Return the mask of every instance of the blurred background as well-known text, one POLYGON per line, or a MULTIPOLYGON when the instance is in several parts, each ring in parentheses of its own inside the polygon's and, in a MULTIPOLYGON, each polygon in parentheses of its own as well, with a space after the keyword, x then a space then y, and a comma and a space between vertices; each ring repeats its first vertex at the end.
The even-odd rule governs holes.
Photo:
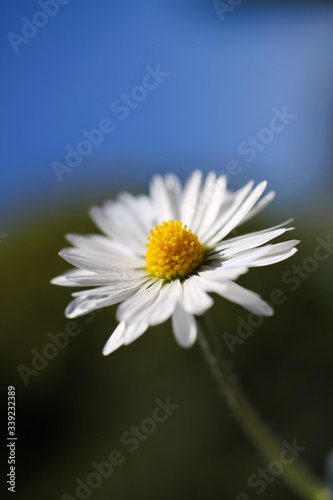
MULTIPOLYGON (((115 326, 115 307, 102 310, 93 318, 75 319, 76 336, 70 337, 66 346, 55 348, 52 336, 71 328, 63 313, 72 290, 49 285, 50 279, 69 268, 56 253, 66 245, 63 234, 97 232, 87 214, 89 206, 115 196, 119 191, 146 192, 151 175, 173 171, 183 180, 196 168, 227 174, 232 189, 240 187, 250 179, 266 179, 278 195, 271 206, 244 230, 257 230, 295 216, 294 237, 302 241, 298 252, 290 261, 254 271, 238 281, 269 299, 274 288, 282 291, 283 303, 276 305, 276 314, 251 332, 248 338, 227 351, 242 386, 278 438, 306 447, 300 456, 323 478, 326 457, 333 444, 332 415, 333 340, 332 335, 332 236, 333 2, 284 2, 183 0, 133 1, 17 0, 1 5, 1 56, 4 68, 1 78, 1 124, 2 158, 0 190, 1 317, 3 322, 1 349, 2 403, 6 402, 7 385, 17 387, 17 496, 24 499, 114 498, 119 499, 216 498, 236 499, 241 492, 255 499, 259 490, 248 483, 249 477, 268 465, 255 451, 233 419, 212 378, 197 344, 189 351, 178 348, 173 339, 170 322, 150 330, 139 340, 104 359, 100 351, 115 326), (180 406, 133 450, 122 442, 122 435, 151 418, 157 399, 167 399, 180 406), (75 493, 77 477, 87 485, 87 476, 96 471, 92 464, 106 461, 113 450, 119 450, 124 460, 101 484, 75 493)), ((225 348, 225 332, 236 335, 241 321, 249 322, 246 311, 218 298, 212 312, 225 348)), ((291 500, 296 498, 277 477, 261 492, 261 498, 291 500)))

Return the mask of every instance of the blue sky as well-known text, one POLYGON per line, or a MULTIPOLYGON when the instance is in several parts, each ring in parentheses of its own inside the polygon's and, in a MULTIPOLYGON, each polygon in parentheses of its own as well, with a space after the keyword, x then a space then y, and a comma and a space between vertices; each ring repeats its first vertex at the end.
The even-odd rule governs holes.
POLYGON ((333 10, 329 5, 317 3, 293 4, 242 2, 221 19, 210 1, 148 1, 62 0, 56 3, 17 0, 2 6, 0 52, 5 70, 1 76, 2 142, 1 192, 0 205, 3 213, 9 215, 16 210, 28 209, 32 205, 75 195, 83 196, 88 190, 145 189, 150 176, 157 172, 176 171, 183 179, 195 168, 224 171, 231 161, 238 164, 237 175, 230 176, 233 188, 249 179, 268 179, 272 187, 280 191, 280 202, 293 203, 320 195, 332 181, 332 149, 331 145, 333 64, 331 49, 333 45, 333 10), (99 128, 101 121, 105 125, 111 121, 113 131, 95 135, 96 145, 78 145, 88 138, 81 132, 99 128), (83 155, 75 168, 66 164, 67 147, 90 153, 83 155), (64 164, 68 170, 58 177, 53 162, 64 164), (289 117, 288 122, 272 122, 273 117, 284 112, 289 117), (146 76, 157 69, 165 76, 146 76), (128 107, 126 112, 114 111, 121 105, 128 107), (253 154, 243 153, 254 146, 253 154))

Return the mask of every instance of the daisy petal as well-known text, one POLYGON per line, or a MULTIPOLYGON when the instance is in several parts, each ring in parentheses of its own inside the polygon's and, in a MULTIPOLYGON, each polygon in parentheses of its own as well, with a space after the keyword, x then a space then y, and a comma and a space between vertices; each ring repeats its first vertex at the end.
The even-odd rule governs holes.
POLYGON ((163 180, 161 176, 154 176, 150 184, 150 194, 155 215, 158 224, 160 224, 164 221, 170 221, 173 217, 173 211, 168 192, 166 188, 163 180))
POLYGON ((135 322, 139 322, 145 315, 145 311, 147 307, 148 307, 156 301, 162 285, 162 280, 158 280, 157 282, 152 282, 151 286, 146 286, 142 288, 134 295, 127 300, 123 302, 118 308, 117 313, 117 320, 124 320, 129 323, 135 322))
POLYGON ((180 212, 181 198, 182 190, 180 182, 177 176, 173 174, 167 174, 165 177, 165 187, 167 191, 169 198, 172 211, 172 218, 174 221, 179 220, 180 216, 180 212))
POLYGON ((202 208, 196 215, 196 224, 192 231, 197 232, 201 226, 203 228, 211 227, 215 222, 219 214, 222 205, 225 200, 227 181, 226 176, 221 176, 216 179, 212 175, 212 171, 207 177, 205 185, 201 196, 200 197, 202 208), (212 176, 210 180, 210 175, 212 176))
POLYGON ((108 218, 114 232, 117 236, 118 241, 119 241, 130 248, 139 255, 142 250, 142 242, 146 235, 142 227, 138 222, 137 214, 133 213, 126 205, 118 201, 117 202, 107 201, 103 208, 105 213, 108 218))
POLYGON ((223 242, 214 249, 216 250, 220 250, 220 256, 225 258, 253 248, 258 247, 274 239, 283 234, 292 228, 281 228, 271 231, 265 232, 265 233, 253 236, 245 236, 241 238, 235 242, 229 243, 223 242))
POLYGON ((182 347, 187 348, 191 347, 194 343, 197 337, 197 325, 194 316, 184 311, 182 307, 178 303, 172 317, 172 325, 175 338, 178 344, 182 347))
POLYGON ((266 255, 270 245, 266 245, 258 248, 254 248, 240 253, 230 257, 230 258, 222 261, 222 265, 226 269, 238 267, 250 267, 253 262, 266 255))
MULTIPOLYGON (((225 239, 221 244, 225 245, 223 246, 227 248, 231 245, 229 244, 235 243, 241 241, 245 238, 261 235, 274 230, 284 227, 293 222, 294 219, 288 219, 282 223, 272 227, 262 230, 254 232, 248 233, 247 234, 231 238, 225 239)), ((295 228, 293 227, 290 227, 285 229, 289 230, 293 230, 295 228)))
POLYGON ((143 251, 141 237, 142 230, 138 225, 136 220, 129 211, 124 209, 124 208, 120 203, 107 201, 102 208, 96 207, 92 207, 89 212, 91 217, 97 226, 111 239, 119 242, 130 249, 139 255, 143 251), (130 227, 130 231, 125 229, 130 227))
POLYGON ((245 274, 249 271, 248 267, 242 266, 244 267, 227 268, 223 265, 215 269, 207 269, 199 272, 199 276, 204 278, 213 279, 219 281, 226 279, 230 280, 234 280, 238 279, 241 275, 245 274))
MULTIPOLYGON (((203 187, 200 191, 197 203, 196 212, 193 219, 191 229, 196 233, 198 229, 202 224, 203 219, 205 216, 207 208, 211 202, 215 195, 216 191, 216 176, 215 172, 209 172, 204 183, 203 187)), ((221 200, 218 201, 221 203, 221 200)))
POLYGON ((190 228, 192 227, 192 223, 197 209, 198 197, 200 189, 202 177, 202 171, 196 170, 188 180, 184 188, 181 206, 180 214, 182 223, 190 228))
POLYGON ((119 272, 105 273, 101 274, 95 273, 87 274, 90 272, 83 270, 79 269, 77 274, 68 276, 67 279, 71 281, 65 286, 100 286, 109 285, 115 283, 123 283, 130 281, 137 280, 139 281, 148 275, 144 270, 132 270, 129 272, 119 272))
POLYGON ((151 306, 149 311, 147 311, 147 319, 152 327, 153 326, 165 322, 173 313, 175 309, 178 300, 180 296, 182 287, 178 279, 172 282, 165 284, 162 288, 155 303, 151 306))
POLYGON ((182 290, 183 291, 180 303, 185 312, 192 314, 201 315, 209 309, 213 305, 214 301, 205 291, 200 288, 200 277, 193 276, 193 277, 188 279, 183 283, 182 290))
POLYGON ((143 334, 148 329, 149 325, 147 322, 143 321, 139 322, 137 322, 128 324, 125 331, 124 336, 124 345, 127 345, 133 342, 143 334))
MULTIPOLYGON (((74 287, 78 286, 74 280, 77 277, 82 273, 82 269, 72 269, 61 275, 52 279, 49 283, 62 286, 72 287, 74 287)), ((91 276, 96 276, 95 273, 91 273, 91 276)), ((86 275, 90 274, 89 271, 86 271, 86 275)))
POLYGON ((102 252, 86 248, 65 248, 58 253, 65 260, 75 266, 89 271, 98 272, 117 270, 120 271, 125 271, 144 267, 144 260, 134 256, 132 257, 124 255, 122 256, 118 255, 114 256, 110 253, 102 252))
POLYGON ((113 292, 109 291, 103 295, 97 294, 94 295, 92 290, 90 295, 79 296, 69 303, 65 311, 66 318, 73 318, 81 316, 87 314, 93 310, 116 304, 120 302, 128 299, 137 292, 138 288, 140 288, 140 283, 137 286, 124 289, 117 290, 113 292))
POLYGON ((105 356, 113 352, 123 345, 124 343, 125 322, 121 321, 116 328, 106 343, 104 347, 102 352, 104 356, 105 356))
POLYGON ((280 262, 294 255, 298 251, 295 247, 299 242, 299 240, 291 240, 289 241, 272 245, 267 245, 266 247, 267 251, 265 255, 252 262, 248 267, 261 267, 280 262))
MULTIPOLYGON (((241 189, 232 195, 230 202, 230 206, 224 208, 223 212, 219 214, 214 223, 207 227, 202 227, 198 234, 200 240, 207 244, 211 245, 210 239, 213 239, 217 232, 220 231, 223 226, 231 220, 234 214, 238 211, 242 204, 253 188, 254 182, 250 181, 241 189)), ((221 212, 222 205, 221 204, 220 211, 221 212)))
POLYGON ((125 254, 125 255, 133 257, 135 255, 133 251, 119 242, 102 235, 97 235, 93 234, 84 236, 73 233, 65 234, 65 237, 69 243, 76 247, 84 250, 87 249, 94 251, 108 253, 108 255, 111 251, 113 255, 117 255, 121 256, 125 254))
POLYGON ((131 216, 136 222, 136 228, 140 241, 145 241, 150 229, 153 225, 154 221, 153 216, 152 218, 153 213, 151 201, 148 197, 143 195, 135 197, 130 194, 126 192, 121 192, 117 198, 117 199, 127 211, 129 211, 131 216))
POLYGON ((151 291, 147 292, 145 298, 142 293, 137 294, 130 302, 119 311, 119 315, 122 314, 122 318, 126 318, 127 321, 143 322, 153 326, 165 322, 173 313, 175 309, 177 301, 180 296, 182 288, 179 280, 172 281, 174 282, 164 284, 161 288, 159 283, 155 290, 155 294, 153 297, 151 291), (139 309, 132 317, 132 308, 136 308, 136 302, 141 304, 139 309), (128 312, 126 316, 126 307, 128 312))
POLYGON ((275 192, 274 191, 270 191, 267 195, 262 198, 255 206, 255 207, 250 210, 246 217, 242 220, 241 224, 245 223, 246 222, 262 211, 265 207, 271 203, 275 196, 275 192))
POLYGON ((242 306, 251 312, 258 315, 269 316, 273 315, 273 310, 266 302, 261 299, 259 295, 254 292, 244 288, 232 281, 226 280, 219 282, 210 278, 210 279, 204 277, 202 285, 207 291, 214 292, 227 299, 242 306))
POLYGON ((215 244, 221 240, 233 230, 236 226, 240 224, 261 196, 266 187, 267 183, 268 182, 264 181, 259 184, 253 190, 243 202, 237 209, 233 215, 224 223, 213 237, 207 242, 210 246, 215 244))
POLYGON ((93 296, 104 295, 111 295, 116 293, 129 292, 134 289, 134 293, 145 284, 149 285, 150 279, 146 277, 142 277, 141 279, 137 278, 130 280, 126 280, 121 281, 115 280, 111 283, 104 286, 100 285, 99 287, 85 290, 72 293, 73 297, 93 296))

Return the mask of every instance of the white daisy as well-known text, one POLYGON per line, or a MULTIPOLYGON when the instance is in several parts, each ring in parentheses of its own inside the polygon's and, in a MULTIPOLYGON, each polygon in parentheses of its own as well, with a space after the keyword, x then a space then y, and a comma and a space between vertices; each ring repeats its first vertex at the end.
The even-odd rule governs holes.
POLYGON ((266 182, 262 182, 255 187, 253 181, 234 193, 227 189, 225 176, 218 177, 211 171, 203 181, 201 171, 195 171, 188 180, 183 189, 176 175, 156 176, 151 181, 149 195, 134 196, 128 193, 121 193, 115 201, 107 201, 102 208, 93 207, 90 212, 91 217, 104 235, 67 235, 67 239, 74 247, 63 249, 59 254, 76 268, 52 280, 54 284, 73 287, 90 286, 95 288, 73 293, 74 300, 67 306, 65 314, 69 318, 78 317, 99 308, 121 303, 117 310, 118 325, 104 347, 103 354, 107 355, 121 346, 130 344, 152 326, 162 323, 171 317, 174 334, 179 346, 190 347, 195 342, 197 335, 196 315, 201 315, 213 305, 212 292, 240 305, 255 314, 269 316, 273 314, 272 308, 255 293, 235 283, 236 279, 251 267, 264 266, 282 261, 295 253, 298 240, 290 240, 282 243, 268 244, 271 240, 294 228, 285 227, 290 221, 268 229, 231 238, 226 238, 230 232, 262 210, 275 196, 271 191, 259 201, 266 187, 266 182))

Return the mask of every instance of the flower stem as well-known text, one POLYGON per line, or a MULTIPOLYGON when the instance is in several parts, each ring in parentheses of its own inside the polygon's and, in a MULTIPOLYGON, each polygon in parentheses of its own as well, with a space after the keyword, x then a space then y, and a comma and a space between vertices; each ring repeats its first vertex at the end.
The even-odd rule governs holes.
MULTIPOLYGON (((230 364, 225 357, 213 326, 207 315, 198 318, 198 340, 204 355, 219 386, 226 399, 231 410, 241 426, 250 439, 264 457, 270 461, 275 460, 281 461, 281 453, 283 449, 278 441, 270 432, 261 420, 259 416, 242 392, 230 368, 230 364)), ((283 463, 283 471, 281 477, 302 499, 309 500, 333 500, 333 494, 329 487, 323 483, 317 478, 300 463, 299 458, 290 464, 283 463)))

